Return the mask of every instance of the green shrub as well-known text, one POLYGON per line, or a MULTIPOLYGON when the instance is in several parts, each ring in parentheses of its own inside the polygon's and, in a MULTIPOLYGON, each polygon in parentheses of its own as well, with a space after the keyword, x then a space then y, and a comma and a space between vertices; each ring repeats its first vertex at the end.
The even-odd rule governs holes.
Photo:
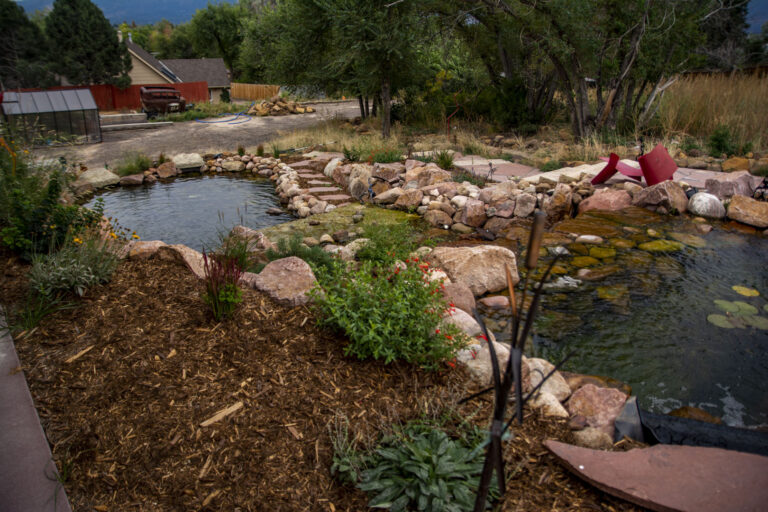
POLYGON ((264 146, 261 144, 260 143, 257 147, 257 149, 256 153, 258 157, 263 157, 264 155, 264 146))
POLYGON ((272 145, 271 148, 273 158, 277 158, 276 159, 280 158, 280 150, 277 145, 272 145))
POLYGON ((243 156, 245 155, 245 150, 244 146, 241 145, 243 144, 239 144, 237 147, 237 151, 238 155, 242 157, 243 156))
POLYGON ((736 153, 737 148, 730 130, 726 125, 719 125, 710 136, 708 142, 708 148, 711 155, 718 157, 723 154, 730 156, 736 153))
POLYGON ((67 237, 76 236, 88 227, 96 225, 102 217, 101 207, 97 206, 93 211, 73 205, 61 204, 62 193, 67 184, 73 178, 65 170, 47 167, 31 166, 26 158, 20 158, 16 155, 19 151, 15 150, 13 155, 8 151, 0 148, 0 244, 18 253, 26 260, 30 260, 34 254, 46 254, 63 245, 67 237))
POLYGON ((123 154, 113 170, 118 176, 125 176, 135 174, 142 173, 152 167, 152 160, 146 155, 140 152, 127 152, 123 154))
MULTIPOLYGON (((277 241, 277 250, 268 249, 266 254, 267 258, 271 261, 288 257, 293 256, 297 257, 305 261, 311 267, 317 278, 321 283, 328 279, 335 279, 336 274, 340 264, 339 260, 319 246, 309 247, 304 244, 301 234, 295 234, 288 238, 282 238, 277 241)), ((256 270, 260 271, 261 267, 256 270)))
POLYGON ((393 264, 397 260, 405 260, 418 247, 419 234, 416 230, 407 224, 396 224, 384 226, 372 224, 365 227, 363 236, 370 241, 356 253, 357 259, 387 265, 393 264))
POLYGON ((541 173, 557 170, 565 167, 564 163, 560 161, 554 160, 550 160, 541 166, 539 170, 541 173))
POLYGON ((439 292, 443 283, 429 281, 425 275, 429 265, 407 260, 403 267, 380 267, 369 261, 362 262, 358 270, 347 271, 343 279, 331 279, 324 283, 322 290, 315 290, 313 294, 320 324, 341 330, 349 337, 350 343, 345 349, 345 354, 362 359, 371 358, 389 363, 399 359, 419 365, 426 369, 436 369, 443 362, 452 358, 461 345, 458 329, 452 326, 441 327, 442 315, 448 309, 439 292))
POLYGON ((249 249, 251 244, 248 239, 223 231, 217 232, 217 247, 215 250, 216 257, 234 261, 239 269, 243 272, 248 271, 252 266, 252 258, 249 249))
POLYGON ((349 420, 345 417, 337 416, 334 423, 328 425, 329 434, 333 449, 333 462, 331 468, 331 475, 335 476, 343 483, 349 483, 356 484, 360 479, 361 472, 366 466, 366 459, 365 454, 358 449, 358 444, 356 439, 351 439, 349 433, 349 420))
POLYGON ((361 158, 363 152, 359 146, 353 146, 349 148, 347 146, 343 146, 343 150, 344 158, 352 162, 359 162, 361 158))
POLYGON ((690 153, 693 149, 699 151, 703 149, 696 138, 688 136, 686 136, 680 146, 680 149, 686 153, 690 153))
POLYGON ((453 181, 458 183, 462 183, 466 181, 476 186, 480 187, 484 187, 486 183, 485 179, 473 173, 462 170, 457 172, 453 175, 453 181))
POLYGON ((210 255, 203 251, 204 271, 204 283, 205 289, 202 296, 204 301, 209 307, 215 320, 220 321, 230 316, 242 300, 242 292, 238 286, 242 272, 238 266, 237 261, 214 254, 210 255))
POLYGON ((398 148, 377 148, 369 154, 368 159, 369 164, 374 162, 383 163, 399 162, 402 158, 402 151, 398 148))
POLYGON ((31 289, 40 296, 51 297, 72 292, 82 297, 88 288, 108 281, 120 262, 116 252, 121 242, 102 238, 96 232, 82 238, 76 237, 56 252, 45 255, 35 255, 32 260, 32 267, 29 273, 29 281, 31 289))
POLYGON ((454 164, 453 155, 450 151, 444 150, 445 151, 440 151, 435 154, 435 162, 439 167, 443 169, 448 170, 452 168, 454 164))
MULTIPOLYGON (((12 316, 14 321, 10 328, 12 332, 17 333, 24 331, 28 331, 38 326, 41 320, 45 317, 58 311, 75 308, 75 304, 58 295, 54 296, 46 296, 31 292, 21 307, 12 312, 12 316)), ((0 329, 0 334, 2 333, 2 329, 0 329)))
POLYGON ((484 452, 482 443, 468 444, 462 440, 455 440, 436 428, 409 426, 399 435, 385 441, 367 461, 368 469, 362 471, 359 488, 374 496, 367 506, 374 508, 386 508, 393 512, 411 510, 442 512, 460 512, 473 510, 476 492, 483 466, 484 452))

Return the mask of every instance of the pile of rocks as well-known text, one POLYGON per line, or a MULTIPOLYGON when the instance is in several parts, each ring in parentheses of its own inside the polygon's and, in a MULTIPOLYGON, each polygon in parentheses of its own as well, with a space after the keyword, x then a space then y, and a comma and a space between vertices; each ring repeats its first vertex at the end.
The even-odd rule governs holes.
POLYGON ((282 98, 273 98, 253 105, 246 114, 253 115, 262 117, 267 116, 281 116, 285 115, 311 113, 315 112, 314 108, 307 106, 303 106, 297 103, 288 101, 282 98))

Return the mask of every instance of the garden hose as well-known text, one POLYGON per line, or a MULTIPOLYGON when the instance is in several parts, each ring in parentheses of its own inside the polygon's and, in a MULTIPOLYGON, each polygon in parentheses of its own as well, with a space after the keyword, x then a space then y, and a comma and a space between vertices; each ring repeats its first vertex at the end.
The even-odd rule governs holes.
MULTIPOLYGON (((209 124, 224 123, 233 125, 236 124, 241 124, 247 122, 251 120, 251 116, 246 113, 252 108, 255 103, 255 100, 248 108, 242 111, 235 113, 233 118, 228 119, 212 120, 208 120, 197 118, 194 120, 199 123, 209 124), (240 120, 241 117, 244 117, 245 119, 240 120)), ((226 114, 221 114, 217 117, 228 117, 234 114, 224 113, 226 114)))

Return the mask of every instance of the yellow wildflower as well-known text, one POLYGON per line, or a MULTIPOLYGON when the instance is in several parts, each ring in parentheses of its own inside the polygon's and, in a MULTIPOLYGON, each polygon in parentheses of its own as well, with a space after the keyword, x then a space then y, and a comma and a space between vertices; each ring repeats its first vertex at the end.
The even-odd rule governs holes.
POLYGON ((115 232, 111 232, 110 235, 113 239, 117 239, 117 234, 115 232))
POLYGON ((139 235, 138 235, 135 233, 133 233, 132 236, 132 238, 137 240, 140 239, 139 235))

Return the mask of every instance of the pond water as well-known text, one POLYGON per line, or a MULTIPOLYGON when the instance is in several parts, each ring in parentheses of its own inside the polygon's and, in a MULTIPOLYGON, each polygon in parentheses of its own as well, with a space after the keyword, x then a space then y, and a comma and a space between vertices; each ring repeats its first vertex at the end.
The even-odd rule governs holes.
POLYGON ((130 230, 135 230, 142 240, 161 240, 170 244, 183 244, 198 250, 217 246, 219 232, 228 232, 234 226, 240 224, 256 229, 267 227, 292 220, 292 216, 285 212, 279 215, 269 215, 264 212, 268 209, 281 206, 269 179, 197 174, 179 177, 171 181, 136 187, 121 187, 96 196, 84 205, 92 208, 98 198, 103 200, 105 214, 118 220, 120 225, 130 230))
MULTIPOLYGON (((659 218, 634 212, 627 216, 613 214, 581 216, 566 229, 603 235, 608 241, 598 246, 574 244, 564 244, 571 252, 557 271, 576 278, 578 268, 573 264, 591 263, 591 270, 609 275, 593 281, 585 280, 574 292, 550 291, 546 293, 529 352, 555 362, 571 351, 577 351, 563 368, 574 372, 613 377, 630 385, 643 407, 655 412, 666 412, 687 405, 701 408, 733 426, 751 426, 768 424, 768 297, 768 238, 734 232, 721 225, 708 234, 697 233, 695 224, 680 218, 662 223, 659 218), (673 252, 655 252, 638 248, 643 242, 675 238, 686 243, 673 252), (758 291, 760 296, 743 296, 733 289, 734 284, 758 291), (713 314, 725 316, 727 328, 715 326, 707 320, 713 314), (581 253, 585 257, 594 246, 610 250, 602 252, 591 250, 596 261, 574 259, 581 253)), ((486 309, 484 313, 502 342, 508 317, 486 309)))

